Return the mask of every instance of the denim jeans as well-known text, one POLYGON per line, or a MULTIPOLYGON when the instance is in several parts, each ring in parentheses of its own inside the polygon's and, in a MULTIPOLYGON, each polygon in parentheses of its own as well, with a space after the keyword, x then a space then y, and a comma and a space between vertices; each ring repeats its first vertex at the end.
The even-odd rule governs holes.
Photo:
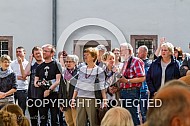
POLYGON ((140 108, 142 119, 143 124, 146 120, 147 106, 148 108, 147 104, 148 106, 148 92, 146 91, 144 92, 140 92, 140 100, 141 98, 140 103, 140 108))
POLYGON ((135 126, 138 125, 140 125, 140 119, 138 115, 138 107, 140 96, 140 89, 132 89, 126 90, 128 89, 122 89, 120 93, 121 93, 122 106, 128 110, 132 116, 133 121, 135 126))

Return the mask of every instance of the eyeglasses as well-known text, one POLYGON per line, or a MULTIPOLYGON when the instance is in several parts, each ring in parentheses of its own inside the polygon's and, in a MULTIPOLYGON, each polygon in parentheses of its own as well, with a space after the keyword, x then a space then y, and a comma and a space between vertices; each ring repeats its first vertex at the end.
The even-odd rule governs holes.
POLYGON ((130 50, 128 49, 121 49, 120 52, 127 50, 130 50))
POLYGON ((74 61, 65 61, 65 63, 74 63, 74 61))
POLYGON ((119 53, 113 53, 116 55, 121 54, 119 53))
POLYGON ((50 52, 52 51, 44 50, 42 51, 46 53, 46 52, 50 52))

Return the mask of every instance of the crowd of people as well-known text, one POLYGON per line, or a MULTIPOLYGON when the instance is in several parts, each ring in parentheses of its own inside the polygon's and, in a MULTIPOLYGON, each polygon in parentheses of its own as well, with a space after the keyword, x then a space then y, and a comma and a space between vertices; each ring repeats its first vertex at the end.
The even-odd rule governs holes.
MULTIPOLYGON (((176 116, 176 121, 173 117, 175 112, 180 113, 181 108, 188 107, 189 103, 186 96, 186 92, 190 93, 188 85, 181 81, 173 81, 184 76, 190 79, 190 56, 184 57, 181 47, 175 47, 169 42, 162 38, 159 46, 154 54, 154 59, 149 59, 148 54, 148 49, 146 45, 141 45, 137 50, 138 55, 134 57, 133 47, 128 43, 123 43, 117 48, 112 49, 112 51, 108 51, 104 45, 100 45, 84 49, 83 56, 84 62, 79 62, 79 57, 73 54, 69 54, 65 51, 58 52, 58 59, 54 58, 56 51, 52 45, 46 44, 41 47, 37 46, 33 47, 28 62, 25 58, 26 52, 24 47, 16 47, 16 59, 12 61, 9 55, 2 55, 0 61, 0 108, 0 121, 5 120, 4 115, 9 115, 13 120, 16 118, 17 122, 13 121, 9 121, 11 124, 19 125, 18 119, 13 112, 7 110, 9 106, 17 104, 22 111, 22 117, 24 117, 27 106, 30 116, 30 122, 32 126, 45 126, 49 124, 52 126, 63 126, 65 119, 67 126, 87 126, 85 125, 95 126, 99 125, 106 126, 136 126, 141 124, 151 126, 156 126, 171 125, 169 120, 173 119, 172 125, 177 123, 177 119, 179 120, 182 115, 176 116), (156 102, 158 98, 163 102, 162 106, 158 108, 154 107, 150 107, 149 98, 156 102), (103 109, 106 108, 106 113, 102 121, 97 119, 98 117, 97 113, 99 109, 103 109), (165 111, 170 111, 172 109, 177 111, 163 115, 158 115, 165 111), (179 105, 179 108, 174 108, 180 101, 180 97, 184 100, 183 104, 179 105), (175 93, 175 89, 181 91, 181 94, 175 93)), ((189 124, 185 120, 183 124, 189 124)))

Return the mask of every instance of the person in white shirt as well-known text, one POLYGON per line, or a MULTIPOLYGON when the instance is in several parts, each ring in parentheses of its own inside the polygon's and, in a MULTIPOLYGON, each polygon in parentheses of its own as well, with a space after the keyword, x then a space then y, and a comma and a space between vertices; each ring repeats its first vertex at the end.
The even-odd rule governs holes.
POLYGON ((25 58, 25 56, 26 52, 24 48, 20 46, 16 48, 16 55, 17 59, 15 59, 15 60, 11 62, 10 66, 13 71, 16 75, 16 84, 18 85, 17 90, 18 91, 14 93, 15 102, 15 104, 18 99, 18 105, 22 108, 24 115, 25 113, 26 105, 27 95, 28 83, 27 79, 22 77, 23 73, 24 75, 24 70, 26 67, 28 63, 28 62, 25 58))

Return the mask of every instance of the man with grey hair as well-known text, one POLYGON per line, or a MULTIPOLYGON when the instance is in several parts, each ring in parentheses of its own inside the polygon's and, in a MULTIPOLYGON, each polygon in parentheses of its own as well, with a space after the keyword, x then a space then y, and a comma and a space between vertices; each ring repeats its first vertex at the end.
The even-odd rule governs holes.
POLYGON ((145 79, 145 75, 144 64, 142 60, 138 58, 133 56, 133 50, 132 46, 128 43, 124 43, 120 45, 121 57, 124 61, 124 63, 123 67, 121 71, 123 76, 118 80, 122 83, 120 84, 121 92, 121 98, 123 102, 122 105, 123 106, 127 109, 128 109, 131 114, 133 119, 134 125, 140 125, 140 120, 138 114, 138 101, 140 97, 140 88, 142 85, 142 83, 145 79), (130 102, 128 101, 129 99, 130 101, 130 102))
MULTIPOLYGON (((148 88, 148 86, 145 80, 143 83, 142 81, 142 85, 140 89, 140 111, 142 118, 142 122, 143 124, 146 120, 146 115, 148 106, 147 106, 149 93, 148 88)), ((138 59, 139 57, 142 61, 143 59, 144 64, 145 74, 147 74, 147 72, 152 62, 152 61, 147 58, 148 53, 148 49, 146 45, 143 45, 139 47, 138 50, 138 59)))
POLYGON ((155 105, 154 106, 155 107, 149 107, 149 109, 147 113, 147 125, 150 126, 190 126, 190 108, 189 110, 190 102, 190 98, 189 100, 190 92, 190 86, 186 84, 181 81, 177 80, 173 80, 168 82, 158 91, 154 98, 155 99, 151 106, 155 105), (160 104, 160 107, 156 107, 156 105, 160 104), (157 100, 161 101, 161 105, 160 102, 156 102, 157 100))

